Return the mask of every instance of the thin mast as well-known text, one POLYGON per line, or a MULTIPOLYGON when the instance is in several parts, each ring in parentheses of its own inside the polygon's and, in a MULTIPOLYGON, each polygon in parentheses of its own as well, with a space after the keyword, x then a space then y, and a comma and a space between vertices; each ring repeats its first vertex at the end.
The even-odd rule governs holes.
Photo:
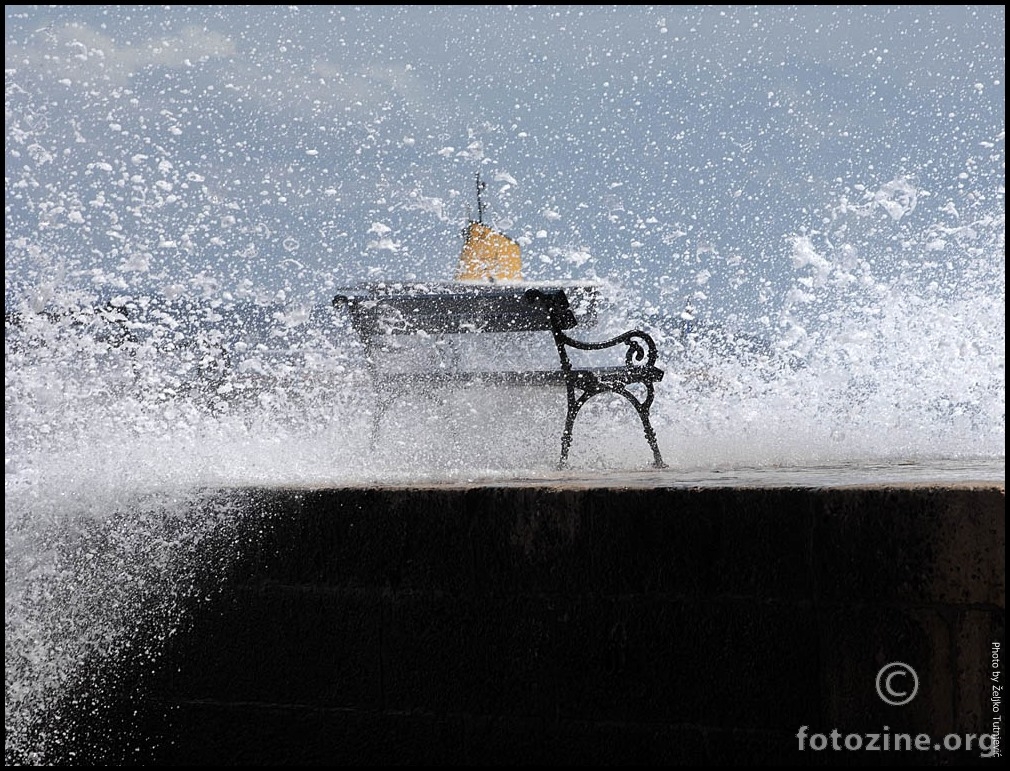
POLYGON ((481 195, 486 185, 480 180, 480 173, 478 169, 476 177, 477 194, 478 222, 483 224, 483 203, 481 199, 481 195))

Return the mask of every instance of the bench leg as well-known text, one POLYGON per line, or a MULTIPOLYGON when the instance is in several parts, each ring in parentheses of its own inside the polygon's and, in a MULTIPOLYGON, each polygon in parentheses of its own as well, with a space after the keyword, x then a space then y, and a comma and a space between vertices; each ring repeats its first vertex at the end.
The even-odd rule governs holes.
POLYGON ((568 455, 572 440, 573 427, 577 416, 581 408, 592 394, 587 392, 577 399, 574 394, 574 389, 569 386, 568 393, 568 406, 565 427, 562 436, 560 461, 557 467, 562 470, 568 468, 568 455))
POLYGON ((598 393, 615 393, 625 397, 633 405, 641 420, 645 437, 653 453, 654 458, 653 467, 658 468, 668 468, 667 464, 663 461, 655 432, 651 424, 649 413, 651 405, 651 390, 650 396, 644 403, 640 401, 632 394, 623 388, 611 388, 594 391, 587 391, 577 399, 574 394, 574 389, 569 389, 568 400, 568 408, 565 426, 562 436, 561 455, 558 468, 563 470, 568 467, 568 456, 572 440, 573 429, 576 418, 582 407, 590 397, 598 393))
POLYGON ((638 413, 642 423, 645 437, 653 452, 654 458, 654 468, 666 468, 667 466, 663 460, 659 448, 655 432, 651 424, 649 414, 653 397, 652 389, 650 384, 647 397, 644 402, 638 399, 624 388, 615 389, 615 393, 619 393, 629 401, 638 413))
POLYGON ((649 415, 652 399, 652 393, 650 389, 648 398, 643 402, 639 400, 632 394, 623 388, 616 388, 612 391, 623 396, 633 405, 641 420, 646 440, 652 450, 654 458, 653 466, 657 468, 666 468, 667 466, 663 460, 659 448, 655 432, 651 424, 649 415))
POLYGON ((652 428, 647 408, 637 408, 642 421, 645 436, 653 452, 654 458, 654 467, 659 468, 668 468, 663 460, 658 446, 658 442, 653 428, 652 428))
POLYGON ((372 417, 372 422, 370 436, 370 449, 374 451, 378 443, 381 421, 390 407, 394 398, 393 396, 387 393, 378 397, 375 402, 375 406, 372 417))

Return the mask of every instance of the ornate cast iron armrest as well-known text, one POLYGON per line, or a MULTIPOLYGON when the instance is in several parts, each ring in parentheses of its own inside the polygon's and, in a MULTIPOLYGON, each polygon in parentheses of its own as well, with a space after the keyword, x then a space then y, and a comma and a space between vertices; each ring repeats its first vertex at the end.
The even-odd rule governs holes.
POLYGON ((581 350, 602 350, 624 344, 628 347, 625 357, 626 367, 653 370, 658 357, 657 347, 652 337, 644 331, 638 330, 629 331, 608 340, 596 342, 587 342, 574 339, 563 331, 573 326, 575 321, 564 292, 547 292, 537 289, 529 289, 525 294, 527 301, 542 308, 548 313, 559 351, 563 368, 570 369, 570 363, 562 345, 581 350))
POLYGON ((657 347, 652 337, 644 331, 638 330, 631 330, 606 341, 594 342, 587 342, 574 339, 559 330, 556 335, 562 343, 569 347, 581 350, 600 350, 618 346, 623 343, 628 347, 625 356, 625 364, 630 369, 661 373, 655 366, 658 356, 657 347))

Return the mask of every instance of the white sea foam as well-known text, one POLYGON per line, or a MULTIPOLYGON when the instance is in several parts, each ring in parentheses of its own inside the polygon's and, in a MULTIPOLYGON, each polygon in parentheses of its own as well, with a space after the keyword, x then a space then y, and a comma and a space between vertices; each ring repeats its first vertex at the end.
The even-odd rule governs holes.
MULTIPOLYGON (((344 320, 325 307, 240 301, 206 287, 203 275, 199 296, 175 284, 173 303, 120 286, 109 307, 67 281, 22 298, 8 326, 5 353, 5 504, 6 704, 8 756, 43 763, 59 753, 73 727, 60 722, 61 699, 88 671, 89 660, 130 646, 140 625, 156 617, 163 634, 170 634, 194 585, 200 550, 242 521, 236 508, 201 492, 255 486, 377 484, 528 478, 554 473, 564 412, 563 391, 480 388, 442 394, 403 394, 384 417, 373 443, 371 414, 377 407, 358 346, 344 320)), ((976 221, 965 255, 947 255, 967 266, 951 285, 932 280, 936 265, 875 263, 873 253, 795 239, 792 284, 783 291, 778 316, 735 329, 672 304, 644 316, 645 299, 622 297, 584 337, 598 339, 638 324, 656 337, 666 378, 657 385, 653 419, 671 480, 711 469, 987 460, 1005 458, 1005 321, 1002 220, 976 221)), ((646 468, 652 459, 634 412, 620 399, 596 396, 577 421, 571 459, 581 473, 611 474, 646 468)))
MULTIPOLYGON (((964 62, 973 84, 1003 70, 981 25, 949 24, 955 6, 915 13, 907 32, 929 42, 888 53, 912 61, 915 84, 893 93, 899 78, 846 44, 806 77, 798 71, 824 21, 769 7, 743 25, 728 9, 707 39, 695 20, 671 18, 661 41, 641 35, 652 6, 630 11, 625 51, 614 45, 615 19, 580 6, 510 39, 477 8, 463 28, 482 58, 495 40, 519 51, 516 69, 496 73, 508 94, 497 100, 464 88, 473 72, 469 48, 447 68, 420 25, 344 21, 347 6, 316 6, 325 24, 287 33, 311 65, 273 58, 251 37, 276 25, 248 25, 215 6, 184 28, 192 59, 165 55, 166 27, 140 25, 129 6, 81 6, 89 20, 49 18, 78 13, 77 6, 11 7, 8 38, 5 275, 5 720, 8 761, 57 763, 72 732, 62 700, 89 683, 89 662, 129 649, 140 626, 170 635, 201 577, 225 569, 245 516, 262 516, 240 492, 254 486, 428 483, 555 478, 565 408, 563 391, 474 389, 454 393, 406 394, 392 404, 373 443, 371 416, 377 407, 356 340, 328 303, 339 285, 356 277, 414 280, 451 274, 459 243, 446 243, 466 202, 455 189, 479 164, 492 164, 502 223, 514 224, 529 280, 601 280, 610 304, 597 327, 572 333, 595 340, 639 327, 656 338, 664 371, 651 414, 668 470, 656 473, 636 415, 621 398, 594 397, 578 419, 570 456, 576 474, 604 479, 642 472, 673 482, 744 469, 749 477, 811 467, 998 462, 1005 458, 1005 262, 1004 135, 990 126, 995 88, 976 88, 941 121, 919 82, 937 83, 945 101, 962 81, 947 74, 968 33, 984 35, 964 62), (429 73, 409 88, 384 65, 338 59, 329 31, 339 27, 355 57, 373 47, 370 30, 405 29, 440 57, 403 70, 429 73), (929 184, 864 163, 864 153, 904 169, 922 157, 929 184), (924 105, 913 133, 893 125, 909 106, 924 105), (796 223, 785 248, 767 221, 796 223), (475 115, 473 125, 448 129, 444 113, 475 115), (229 19, 242 33, 233 41, 217 30, 229 19), (567 69, 547 60, 555 50, 573 65, 567 69), (446 93, 421 93, 446 77, 446 93)), ((298 9, 280 7, 272 18, 281 29, 298 9)), ((391 14, 383 6, 364 6, 354 14, 391 14)), ((827 28, 851 11, 832 6, 827 28)), ((165 13, 204 13, 197 7, 171 6, 165 13)), ((519 24, 511 7, 498 20, 519 24)))

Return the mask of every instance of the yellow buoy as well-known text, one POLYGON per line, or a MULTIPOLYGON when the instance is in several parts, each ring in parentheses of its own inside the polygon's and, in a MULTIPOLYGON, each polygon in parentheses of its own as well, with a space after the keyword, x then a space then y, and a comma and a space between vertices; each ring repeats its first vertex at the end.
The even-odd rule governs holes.
POLYGON ((464 231, 464 241, 456 274, 456 281, 522 281, 521 249, 517 242, 483 223, 483 206, 480 196, 485 186, 477 175, 478 220, 470 220, 464 231))
POLYGON ((519 244, 510 238, 479 222, 470 221, 464 232, 464 242, 460 256, 456 279, 462 281, 522 281, 521 251, 519 244))

